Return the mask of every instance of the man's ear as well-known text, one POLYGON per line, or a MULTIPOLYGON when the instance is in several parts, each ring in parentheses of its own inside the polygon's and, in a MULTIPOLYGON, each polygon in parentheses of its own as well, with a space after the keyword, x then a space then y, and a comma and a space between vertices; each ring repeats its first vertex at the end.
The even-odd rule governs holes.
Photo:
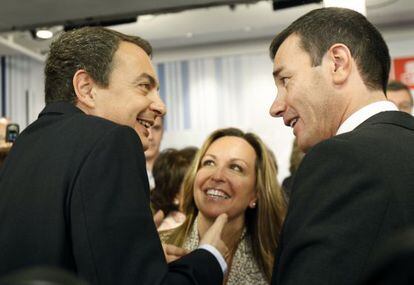
POLYGON ((331 63, 331 70, 330 70, 332 77, 334 85, 340 85, 346 82, 350 75, 352 70, 352 62, 353 62, 351 53, 349 49, 346 45, 338 43, 331 46, 328 51, 327 54, 328 59, 331 63))
POLYGON ((95 106, 95 98, 94 89, 95 83, 93 79, 91 77, 85 70, 81 69, 77 71, 73 77, 73 84, 75 93, 77 98, 78 104, 84 107, 89 108, 94 108, 95 106))

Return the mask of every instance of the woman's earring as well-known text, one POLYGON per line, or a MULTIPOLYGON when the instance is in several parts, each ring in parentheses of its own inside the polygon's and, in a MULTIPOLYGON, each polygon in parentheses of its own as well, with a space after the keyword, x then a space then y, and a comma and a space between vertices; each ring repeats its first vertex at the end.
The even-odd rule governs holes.
POLYGON ((252 202, 251 204, 250 202, 250 207, 253 208, 257 207, 256 206, 256 202, 252 202))

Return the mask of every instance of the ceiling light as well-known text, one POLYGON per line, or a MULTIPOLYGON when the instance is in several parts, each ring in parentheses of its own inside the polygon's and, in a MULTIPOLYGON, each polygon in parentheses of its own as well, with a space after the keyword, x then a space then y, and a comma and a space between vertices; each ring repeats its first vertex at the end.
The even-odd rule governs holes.
POLYGON ((37 38, 44 39, 49 39, 53 37, 53 32, 51 30, 47 29, 37 29, 35 34, 37 38))
POLYGON ((356 11, 364 15, 366 15, 366 0, 349 0, 345 1, 341 0, 323 0, 324 6, 325 7, 339 7, 351 9, 356 11))

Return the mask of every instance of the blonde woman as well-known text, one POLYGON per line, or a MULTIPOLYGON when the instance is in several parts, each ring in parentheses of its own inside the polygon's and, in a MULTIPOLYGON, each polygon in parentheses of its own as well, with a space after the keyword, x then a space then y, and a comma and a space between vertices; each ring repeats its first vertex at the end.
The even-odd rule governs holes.
POLYGON ((274 260, 273 256, 278 245, 278 238, 285 212, 285 207, 281 191, 276 179, 277 173, 276 166, 263 142, 256 135, 233 128, 216 130, 209 136, 199 151, 183 182, 183 202, 182 209, 186 215, 186 221, 176 230, 160 233, 164 242, 191 250, 197 248, 199 241, 207 230, 214 222, 215 218, 222 213, 228 213, 228 222, 223 231, 222 238, 230 250, 229 268, 224 279, 224 284, 230 285, 253 284, 270 284, 271 276, 274 260))

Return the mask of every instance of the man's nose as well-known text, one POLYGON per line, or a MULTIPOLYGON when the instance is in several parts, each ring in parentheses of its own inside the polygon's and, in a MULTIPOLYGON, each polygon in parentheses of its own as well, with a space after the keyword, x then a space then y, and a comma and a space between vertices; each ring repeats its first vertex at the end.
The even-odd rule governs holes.
POLYGON ((151 97, 152 102, 150 106, 151 111, 153 111, 157 116, 161 117, 165 115, 166 113, 166 107, 164 103, 159 95, 159 92, 155 90, 152 95, 152 99, 151 97))
POLYGON ((269 112, 272 117, 282 117, 284 113, 286 110, 286 104, 284 98, 282 97, 285 97, 280 95, 282 94, 278 94, 272 104, 270 108, 269 112))

